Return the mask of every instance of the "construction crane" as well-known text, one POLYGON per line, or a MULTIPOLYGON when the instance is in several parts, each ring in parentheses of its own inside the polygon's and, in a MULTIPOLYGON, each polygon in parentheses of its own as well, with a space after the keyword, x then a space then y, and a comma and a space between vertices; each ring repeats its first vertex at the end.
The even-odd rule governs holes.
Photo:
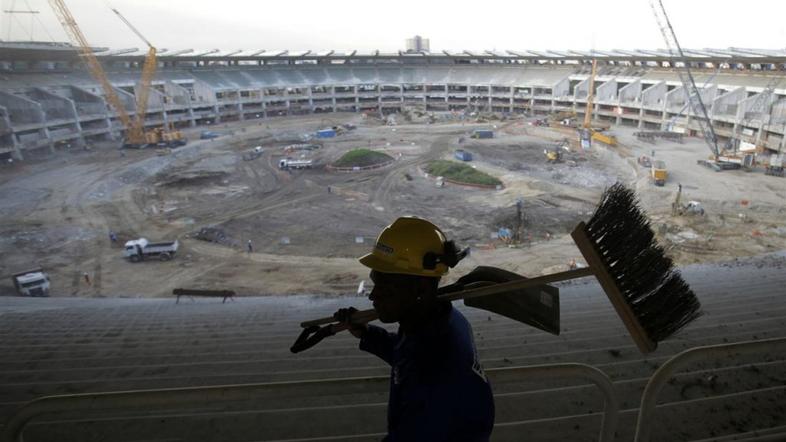
POLYGON ((584 120, 582 128, 587 130, 591 129, 591 123, 593 111, 594 97, 595 96, 594 89, 595 80, 597 68, 597 59, 593 59, 592 62, 591 75, 589 81, 589 86, 587 98, 586 108, 584 120))
POLYGON ((100 85, 104 93, 105 98, 109 105, 114 109, 128 133, 133 125, 130 116, 123 103, 118 96, 113 87, 110 83, 106 74, 70 11, 67 7, 63 0, 49 0, 50 5, 54 11, 65 31, 76 46, 79 52, 86 64, 89 72, 100 85))
POLYGON ((146 39, 116 10, 112 9, 130 29, 147 44, 149 49, 145 59, 138 95, 136 101, 136 116, 132 119, 127 110, 109 81, 105 71, 95 55, 73 16, 63 0, 49 0, 51 6, 66 32, 77 47, 88 68, 89 72, 101 86, 108 103, 117 113, 126 131, 124 147, 142 147, 150 145, 164 144, 168 146, 185 145, 185 139, 179 131, 167 131, 161 128, 145 131, 144 123, 150 89, 157 65, 155 47, 146 39))
POLYGON ((616 146, 617 142, 616 138, 612 135, 604 134, 592 127, 592 120, 595 95, 595 80, 597 72, 597 59, 593 59, 591 73, 589 80, 589 85, 584 120, 581 128, 579 131, 579 141, 582 148, 586 149, 591 147, 591 140, 599 141, 610 146, 616 146))
POLYGON ((148 144, 154 144, 159 141, 156 132, 153 131, 146 133, 144 127, 144 119, 146 114, 150 89, 157 66, 157 58, 156 60, 157 49, 116 9, 110 9, 149 47, 144 61, 137 100, 137 117, 133 122, 128 131, 127 140, 127 144, 136 147, 148 144))
POLYGON ((661 0, 657 0, 657 6, 655 0, 650 0, 650 5, 661 33, 671 56, 671 64, 679 77, 686 95, 686 99, 695 115, 704 139, 713 156, 714 163, 710 165, 717 169, 722 169, 717 139, 715 132, 691 71, 688 63, 684 61, 684 54, 661 0), (680 68, 678 61, 682 61, 680 68))

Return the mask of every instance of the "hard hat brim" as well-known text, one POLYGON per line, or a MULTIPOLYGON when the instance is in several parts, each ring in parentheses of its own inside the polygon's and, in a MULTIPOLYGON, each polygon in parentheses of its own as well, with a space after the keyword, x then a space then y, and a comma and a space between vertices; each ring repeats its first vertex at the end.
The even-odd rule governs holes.
POLYGON ((394 265, 380 258, 372 253, 369 253, 359 258, 359 262, 365 266, 373 270, 381 273, 398 274, 440 278, 440 277, 448 273, 448 269, 442 264, 440 264, 441 270, 417 270, 405 269, 394 265))
POLYGON ((399 268, 388 262, 378 257, 372 253, 370 253, 363 256, 358 261, 365 266, 373 270, 383 273, 404 273, 401 268, 399 268))

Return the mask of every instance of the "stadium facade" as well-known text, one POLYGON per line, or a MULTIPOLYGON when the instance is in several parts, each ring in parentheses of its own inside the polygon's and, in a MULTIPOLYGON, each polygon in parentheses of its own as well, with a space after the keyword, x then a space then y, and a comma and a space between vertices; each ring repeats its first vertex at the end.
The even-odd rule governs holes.
MULTIPOLYGON (((700 130, 668 53, 661 51, 520 51, 385 53, 290 52, 286 51, 222 54, 181 51, 161 54, 145 118, 148 126, 192 127, 275 116, 335 112, 394 112, 413 105, 429 111, 486 111, 534 116, 570 111, 582 119, 588 93, 592 59, 598 59, 599 67, 596 79, 595 118, 614 124, 645 129, 695 132, 700 130)), ((74 48, 67 44, 0 43, 0 156, 22 159, 29 149, 55 149, 63 145, 82 146, 96 141, 121 139, 123 128, 114 111, 105 103, 99 84, 86 72, 74 48)), ((735 138, 753 144, 764 153, 783 150, 786 136, 786 51, 729 48, 686 51, 681 63, 690 63, 721 144, 735 138)), ((134 114, 143 56, 95 49, 128 112, 134 114)))

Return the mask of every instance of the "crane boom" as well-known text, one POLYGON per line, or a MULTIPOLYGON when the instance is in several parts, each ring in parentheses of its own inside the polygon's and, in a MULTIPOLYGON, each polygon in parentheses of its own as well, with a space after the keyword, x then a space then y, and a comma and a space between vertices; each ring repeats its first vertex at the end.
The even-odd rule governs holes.
POLYGON ((102 66, 93 52, 87 40, 63 0, 48 0, 51 6, 64 29, 78 49, 87 66, 88 70, 93 77, 101 86, 107 101, 113 109, 117 112, 118 116, 126 129, 130 129, 132 125, 131 117, 112 86, 102 66))
POLYGON ((148 47, 152 48, 154 46, 130 23, 117 9, 113 8, 111 9, 136 35, 148 45, 148 47))
POLYGON ((676 61, 678 58, 684 61, 684 53, 678 41, 665 9, 661 0, 654 0, 650 0, 650 5, 662 35, 671 55, 672 65, 677 72, 684 89, 687 101, 690 105, 692 110, 695 115, 705 141, 712 153, 716 162, 718 161, 720 155, 716 135, 700 93, 697 87, 693 76, 687 63, 683 61, 683 65, 682 69, 678 68, 676 61), (655 5, 655 1, 657 1, 658 6, 655 5))
POLYGON ((127 142, 132 145, 139 145, 158 142, 158 136, 153 132, 145 134, 144 120, 147 112, 148 100, 153 78, 155 74, 157 66, 157 50, 116 8, 111 10, 143 41, 148 45, 148 51, 143 66, 138 93, 136 106, 137 110, 137 116, 129 130, 127 142))
POLYGON ((590 129, 592 117, 594 96, 594 87, 596 74, 597 64, 597 59, 593 59, 587 99, 586 109, 585 116, 583 124, 583 129, 590 129))

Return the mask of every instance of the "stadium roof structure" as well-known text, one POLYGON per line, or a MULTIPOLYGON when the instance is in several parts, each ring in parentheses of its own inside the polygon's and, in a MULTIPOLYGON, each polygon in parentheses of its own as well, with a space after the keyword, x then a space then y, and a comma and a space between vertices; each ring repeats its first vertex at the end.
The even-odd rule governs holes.
MULTIPOLYGON (((223 51, 216 49, 198 51, 191 49, 172 49, 159 52, 159 61, 224 61, 228 62, 278 60, 301 60, 305 59, 329 62, 351 59, 392 59, 417 58, 436 62, 448 60, 482 62, 503 61, 509 62, 522 61, 568 61, 585 62, 593 59, 613 61, 644 62, 665 62, 673 61, 670 51, 662 49, 641 49, 625 50, 621 49, 584 51, 576 50, 490 50, 480 51, 464 50, 458 51, 444 50, 436 52, 409 52, 399 51, 386 53, 376 50, 370 52, 325 50, 320 51, 304 50, 297 51, 260 49, 223 51)), ((683 49, 684 56, 676 61, 720 63, 728 62, 772 64, 786 64, 786 49, 724 48, 683 49)), ((70 61, 77 60, 79 56, 75 47, 67 43, 23 42, 0 42, 0 60, 25 60, 70 61)), ((144 53, 127 49, 110 50, 104 47, 93 47, 96 55, 119 61, 138 62, 144 59, 144 53)))

